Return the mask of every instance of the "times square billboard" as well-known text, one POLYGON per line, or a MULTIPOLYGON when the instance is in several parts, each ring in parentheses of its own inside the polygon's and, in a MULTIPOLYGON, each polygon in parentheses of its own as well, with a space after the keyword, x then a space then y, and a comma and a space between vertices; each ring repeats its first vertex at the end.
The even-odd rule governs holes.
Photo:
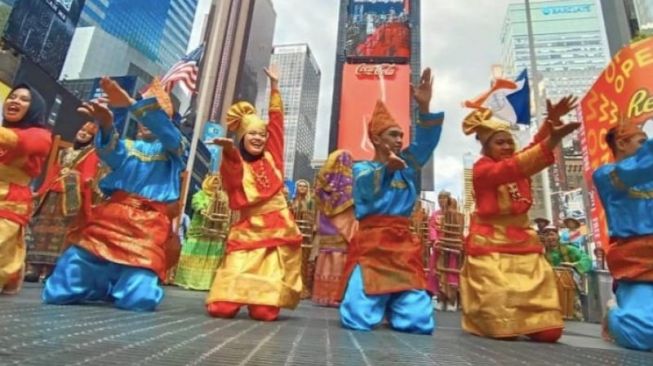
POLYGON ((410 140, 411 123, 410 104, 410 66, 395 64, 345 64, 343 70, 343 82, 342 86, 338 130, 339 131, 337 148, 349 150, 355 160, 365 160, 372 159, 374 155, 374 148, 368 136, 368 125, 378 99, 384 101, 391 115, 404 131, 404 147, 410 140))
POLYGON ((407 62, 410 58, 409 0, 351 0, 348 9, 348 16, 346 26, 346 55, 349 60, 363 59, 369 62, 375 58, 389 60, 393 62, 407 62))
POLYGON ((53 78, 58 79, 66 58, 67 53, 83 7, 86 0, 21 0, 16 2, 8 19, 3 38, 7 43, 34 62, 53 78))

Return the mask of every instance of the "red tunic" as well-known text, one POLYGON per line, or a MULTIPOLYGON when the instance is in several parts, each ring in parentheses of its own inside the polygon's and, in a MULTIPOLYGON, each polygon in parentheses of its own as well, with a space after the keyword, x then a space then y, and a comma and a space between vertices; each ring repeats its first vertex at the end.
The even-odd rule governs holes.
POLYGON ((52 138, 50 132, 44 128, 33 127, 22 129, 0 127, 0 218, 4 218, 23 225, 27 225, 32 209, 32 193, 30 187, 31 180, 39 176, 52 144, 52 138))
POLYGON ((234 210, 240 210, 240 221, 232 225, 227 241, 227 252, 285 245, 301 245, 302 237, 292 217, 283 193, 283 187, 284 121, 281 97, 278 90, 272 90, 270 98, 269 119, 267 128, 268 138, 263 157, 253 162, 248 162, 242 159, 238 150, 224 151, 221 167, 221 173, 224 189, 229 197, 230 207, 234 210))
MULTIPOLYGON (((81 153, 74 163, 72 169, 76 170, 79 174, 79 191, 82 202, 83 215, 87 217, 90 216, 93 202, 93 184, 96 178, 100 161, 94 148, 92 148, 81 153)), ((64 182, 60 177, 63 168, 58 161, 47 174, 46 178, 37 193, 40 197, 50 191, 60 193, 64 193, 64 182)))

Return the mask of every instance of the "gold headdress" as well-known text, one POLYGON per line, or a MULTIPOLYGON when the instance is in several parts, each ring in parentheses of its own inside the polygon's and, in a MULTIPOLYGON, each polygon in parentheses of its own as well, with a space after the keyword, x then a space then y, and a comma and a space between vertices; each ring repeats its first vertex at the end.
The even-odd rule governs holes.
POLYGON ((258 130, 267 130, 267 123, 260 118, 256 113, 256 109, 249 102, 238 102, 230 107, 227 113, 226 121, 227 129, 232 132, 236 133, 237 141, 240 141, 247 132, 258 130))
POLYGON ((165 90, 158 77, 156 77, 152 82, 148 88, 143 94, 144 97, 150 97, 154 96, 162 110, 167 114, 169 118, 172 118, 174 109, 169 93, 165 91, 165 90))
POLYGON ((485 145, 492 135, 498 132, 510 132, 510 125, 506 122, 497 118, 492 116, 492 111, 488 109, 476 110, 467 115, 464 120, 462 126, 464 134, 468 135, 475 133, 479 141, 484 145, 485 145))

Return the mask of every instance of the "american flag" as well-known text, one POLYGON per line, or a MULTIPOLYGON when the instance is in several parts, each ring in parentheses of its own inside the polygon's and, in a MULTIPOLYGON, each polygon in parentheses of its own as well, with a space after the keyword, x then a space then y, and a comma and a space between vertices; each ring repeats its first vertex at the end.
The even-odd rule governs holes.
POLYGON ((173 65, 165 75, 161 79, 161 83, 163 86, 165 91, 169 93, 177 83, 181 83, 180 86, 190 93, 195 93, 197 89, 197 84, 198 66, 204 51, 204 44, 201 45, 183 57, 180 61, 173 65))

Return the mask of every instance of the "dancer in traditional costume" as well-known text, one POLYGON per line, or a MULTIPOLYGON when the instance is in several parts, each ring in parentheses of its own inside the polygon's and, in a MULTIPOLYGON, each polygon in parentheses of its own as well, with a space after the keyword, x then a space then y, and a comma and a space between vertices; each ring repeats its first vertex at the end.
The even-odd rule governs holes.
POLYGON ((93 140, 97 132, 97 125, 92 122, 88 122, 78 130, 73 147, 61 150, 56 162, 52 167, 37 193, 41 204, 37 209, 30 225, 32 234, 28 247, 27 257, 28 269, 25 277, 26 281, 36 282, 43 279, 49 275, 67 240, 66 235, 74 224, 77 227, 84 225, 85 219, 90 217, 92 206, 100 201, 101 196, 98 192, 97 185, 100 172, 100 163, 94 147, 93 140))
POLYGON ((206 177, 202 185, 202 189, 193 195, 192 202, 193 216, 181 253, 175 276, 175 284, 184 288, 196 290, 210 290, 216 271, 224 257, 224 243, 229 230, 231 212, 228 207, 228 198, 222 187, 220 174, 211 174, 206 177))
MULTIPOLYGON (((438 209, 432 212, 429 218, 428 224, 429 236, 429 253, 427 269, 427 287, 430 292, 434 294, 436 298, 440 299, 439 293, 440 289, 437 268, 437 262, 438 254, 436 247, 440 233, 444 214, 447 210, 447 206, 451 197, 450 193, 446 191, 441 191, 438 195, 438 209)), ((441 306, 439 302, 437 306, 441 306)))
POLYGON ((313 278, 315 263, 311 259, 312 245, 315 234, 315 216, 316 218, 315 204, 313 199, 309 182, 303 179, 301 179, 295 182, 295 196, 291 204, 291 210, 302 235, 303 239, 302 246, 302 269, 301 267, 303 288, 300 296, 301 300, 310 298, 313 285, 313 278))
POLYGON ((427 162, 438 143, 441 132, 444 113, 429 114, 429 104, 432 93, 432 79, 430 69, 425 69, 418 88, 411 88, 420 113, 419 122, 415 127, 415 135, 413 141, 407 149, 402 150, 404 132, 381 101, 377 102, 368 127, 369 137, 375 148, 375 158, 370 161, 362 161, 354 164, 354 196, 356 217, 359 221, 359 228, 348 249, 348 256, 341 288, 343 298, 340 308, 341 323, 345 328, 368 331, 381 323, 386 316, 393 329, 410 333, 431 334, 435 325, 431 295, 427 294, 421 243, 410 230, 410 217, 419 194, 419 170, 427 162))
POLYGON ((77 234, 78 239, 60 257, 52 274, 46 281, 42 296, 46 304, 72 304, 93 301, 112 302, 115 307, 135 311, 154 311, 165 295, 158 282, 165 280, 166 270, 175 263, 168 263, 167 244, 177 239, 171 229, 172 220, 179 212, 178 204, 185 145, 178 130, 171 121, 172 107, 169 97, 158 82, 154 82, 141 101, 136 102, 111 79, 102 78, 101 85, 112 107, 127 107, 138 120, 138 140, 121 139, 113 126, 113 117, 107 106, 95 102, 85 103, 83 109, 99 123, 100 127, 95 143, 99 158, 112 169, 99 186, 109 199, 94 207, 90 218, 77 234))
POLYGON ((544 237, 543 243, 546 249, 546 257, 556 273, 558 280, 558 287, 561 303, 561 309, 563 313, 563 317, 580 321, 584 319, 582 308, 582 304, 581 297, 586 295, 585 287, 585 276, 592 268, 592 260, 586 252, 568 243, 562 242, 557 227, 550 225, 543 229, 544 237))
POLYGON ((601 166, 594 172, 593 179, 606 213, 610 242, 606 257, 608 267, 616 283, 616 304, 612 304, 607 315, 607 329, 618 345, 628 348, 649 351, 653 349, 653 168, 653 139, 647 139, 647 135, 636 125, 625 122, 610 130, 606 136, 606 141, 612 152, 616 162, 601 166))
POLYGON ((18 293, 23 283, 26 248, 24 237, 25 229, 32 213, 33 200, 30 185, 33 179, 39 176, 51 147, 52 139, 50 132, 44 127, 46 122, 46 106, 42 97, 36 90, 25 84, 20 84, 11 90, 3 106, 3 122, 4 126, 0 127, 0 293, 11 295, 18 293))
POLYGON ((313 246, 313 251, 317 253, 313 286, 312 301, 319 305, 337 307, 340 302, 339 286, 342 280, 347 253, 347 247, 353 236, 358 226, 355 216, 353 204, 353 189, 352 156, 346 150, 337 150, 329 155, 325 164, 320 170, 316 179, 315 192, 315 198, 318 210, 317 234, 313 246))
POLYGON ((508 338, 525 335, 536 341, 547 342, 556 342, 562 334, 563 324, 554 273, 544 254, 544 248, 530 222, 527 213, 533 204, 530 177, 554 163, 553 150, 564 137, 579 127, 578 123, 563 124, 560 118, 574 108, 575 98, 567 97, 555 105, 548 104, 548 117, 531 145, 515 153, 515 142, 510 132, 509 124, 492 116, 490 110, 475 110, 466 117, 463 123, 463 133, 475 135, 482 145, 482 157, 474 164, 472 178, 476 204, 465 246, 465 260, 461 273, 462 326, 465 331, 481 336, 496 338, 508 338))
POLYGON ((439 291, 438 300, 438 310, 455 311, 458 309, 459 300, 460 274, 460 267, 462 263, 462 252, 464 221, 464 215, 458 211, 457 199, 450 197, 446 206, 447 210, 442 214, 440 230, 435 248, 438 253, 436 264, 439 291))
POLYGON ((236 316, 242 306, 248 307, 250 317, 257 320, 270 321, 277 320, 280 308, 294 309, 297 305, 302 288, 301 273, 301 250, 302 236, 294 221, 283 193, 284 118, 276 68, 265 69, 270 80, 271 88, 268 124, 257 116, 253 106, 246 102, 238 102, 230 108, 227 115, 227 128, 236 134, 236 144, 230 138, 217 138, 213 142, 223 147, 223 157, 221 167, 224 187, 229 199, 230 208, 240 211, 240 220, 232 225, 227 240, 227 251, 221 266, 217 270, 216 276, 206 301, 208 313, 213 317, 230 318, 236 316))

